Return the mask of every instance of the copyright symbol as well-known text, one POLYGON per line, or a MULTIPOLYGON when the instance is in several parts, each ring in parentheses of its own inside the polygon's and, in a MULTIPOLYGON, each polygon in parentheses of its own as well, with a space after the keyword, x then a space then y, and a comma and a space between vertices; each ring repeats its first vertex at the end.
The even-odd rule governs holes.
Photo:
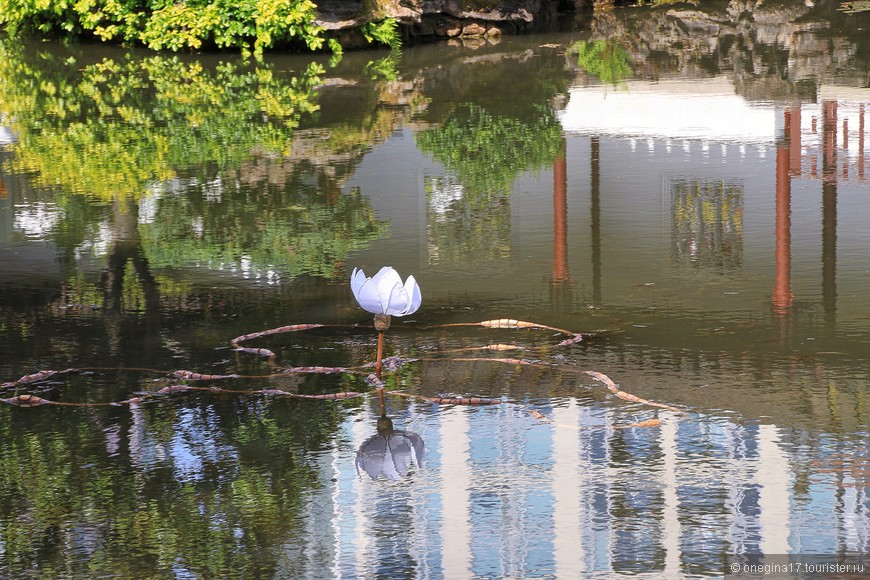
POLYGON ((734 563, 730 564, 730 571, 734 573, 739 572, 741 568, 740 564, 738 563, 734 563))

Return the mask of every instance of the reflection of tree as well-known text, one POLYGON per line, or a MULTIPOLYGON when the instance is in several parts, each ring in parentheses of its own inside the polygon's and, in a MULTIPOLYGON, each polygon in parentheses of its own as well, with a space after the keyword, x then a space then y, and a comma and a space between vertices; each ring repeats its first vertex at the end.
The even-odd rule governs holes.
POLYGON ((526 117, 498 115, 471 103, 457 106, 440 127, 429 129, 417 134, 417 144, 421 151, 433 157, 456 175, 467 191, 468 198, 489 197, 509 193, 513 183, 521 173, 550 167, 561 151, 561 128, 551 108, 537 105, 526 117))
POLYGON ((290 537, 303 544, 303 495, 317 485, 317 467, 306 452, 329 444, 340 418, 338 411, 323 405, 312 414, 310 403, 266 406, 237 401, 200 407, 151 406, 91 413, 59 422, 51 415, 34 416, 5 412, 0 417, 0 431, 10 439, 0 452, 0 511, 5 552, 0 571, 4 579, 36 574, 40 577, 113 577, 136 578, 169 577, 275 577, 286 555, 281 548, 290 537))
POLYGON ((499 196, 494 199, 465 199, 463 187, 451 178, 425 176, 424 181, 427 194, 427 251, 430 263, 462 261, 472 256, 479 260, 492 260, 509 256, 511 245, 510 238, 511 210, 507 197, 499 196))
POLYGON ((33 173, 36 186, 60 187, 66 192, 84 193, 108 200, 125 195, 139 196, 146 181, 171 179, 178 170, 207 162, 223 167, 238 165, 254 148, 279 153, 285 151, 300 117, 317 109, 314 90, 323 70, 315 64, 298 77, 283 78, 267 67, 249 67, 242 63, 221 63, 209 71, 198 61, 184 62, 176 58, 108 59, 78 68, 75 56, 62 57, 43 52, 33 56, 0 44, 0 77, 5 81, 0 92, 0 109, 10 114, 20 141, 12 146, 14 170, 33 173))
POLYGON ((160 300, 158 287, 142 247, 138 227, 138 207, 131 198, 115 200, 112 205, 111 233, 103 278, 103 306, 105 310, 106 327, 110 337, 110 346, 116 350, 120 340, 121 313, 123 309, 144 313, 146 324, 150 326, 144 333, 145 341, 150 344, 157 340, 155 324, 159 319, 160 300))
POLYGON ((256 187, 241 186, 237 179, 220 179, 208 184, 194 183, 180 191, 155 200, 155 217, 147 223, 140 225, 145 253, 154 267, 174 267, 195 266, 213 269, 235 269, 247 276, 273 278, 307 273, 331 278, 337 274, 337 266, 350 251, 364 247, 370 240, 380 238, 386 230, 386 223, 376 221, 367 200, 356 192, 331 199, 317 188, 306 184, 307 173, 295 174, 290 173, 280 185, 259 183, 256 187))
MULTIPOLYGON (((311 164, 295 155, 293 163, 268 162, 268 185, 251 179, 252 159, 282 160, 290 153, 295 128, 303 116, 317 109, 314 87, 320 82, 320 66, 313 64, 299 77, 278 76, 269 66, 220 63, 209 69, 198 61, 185 62, 177 58, 109 59, 73 67, 81 57, 48 53, 34 56, 0 45, 0 109, 9 112, 20 140, 11 147, 11 170, 30 174, 33 188, 52 188, 61 214, 53 236, 64 252, 63 263, 69 267, 84 247, 107 259, 104 302, 110 311, 121 308, 122 291, 146 309, 157 309, 157 288, 150 268, 191 265, 292 274, 307 273, 331 276, 347 252, 382 234, 385 226, 374 221, 372 211, 359 195, 344 196, 320 164, 311 164)), ((330 151, 317 151, 321 159, 328 158, 330 151)))
POLYGON ((573 44, 570 51, 577 54, 577 64, 588 74, 596 77, 603 83, 616 85, 632 74, 631 57, 627 50, 620 44, 612 40, 595 40, 593 41, 579 41, 573 44))
POLYGON ((676 179, 671 182, 671 197, 675 259, 677 263, 688 264, 698 267, 708 267, 723 271, 730 271, 742 267, 743 235, 743 188, 740 183, 718 180, 676 179))
POLYGON ((516 179, 523 173, 551 166, 561 151, 561 129, 552 110, 547 107, 538 107, 525 118, 514 116, 498 116, 477 105, 468 104, 457 107, 440 127, 426 130, 416 135, 419 149, 442 163, 456 178, 427 179, 429 246, 430 260, 457 260, 472 255, 482 258, 501 258, 509 251, 510 211, 508 196, 516 179))

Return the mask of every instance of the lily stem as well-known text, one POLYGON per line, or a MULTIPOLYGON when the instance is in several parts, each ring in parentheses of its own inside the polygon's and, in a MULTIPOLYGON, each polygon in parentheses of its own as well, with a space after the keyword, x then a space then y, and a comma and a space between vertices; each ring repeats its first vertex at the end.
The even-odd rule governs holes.
POLYGON ((386 417, 386 409, 384 389, 383 387, 378 387, 377 390, 381 414, 382 417, 386 417))
POLYGON ((380 381, 381 375, 383 352, 384 335, 384 331, 378 331, 378 336, 377 355, 375 371, 376 376, 380 381))

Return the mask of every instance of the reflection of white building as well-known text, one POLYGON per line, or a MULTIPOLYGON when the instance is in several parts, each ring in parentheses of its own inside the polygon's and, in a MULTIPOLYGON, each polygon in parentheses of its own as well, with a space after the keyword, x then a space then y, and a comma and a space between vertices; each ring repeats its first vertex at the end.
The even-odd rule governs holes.
POLYGON ((307 548, 289 547, 286 572, 309 577, 321 571, 340 579, 408 571, 418 578, 526 577, 611 577, 623 574, 652 578, 715 574, 724 555, 752 553, 783 554, 805 551, 834 552, 840 545, 859 550, 867 547, 867 499, 863 489, 850 489, 831 505, 838 475, 822 472, 811 479, 808 493, 796 490, 797 474, 806 469, 806 457, 793 452, 779 427, 688 418, 664 413, 659 428, 613 429, 627 423, 626 409, 569 398, 548 409, 549 425, 536 421, 520 405, 495 408, 443 407, 416 423, 428 446, 423 468, 396 483, 356 474, 353 458, 354 449, 372 433, 376 416, 370 409, 349 417, 332 453, 321 456, 321 486, 308 501, 307 529, 296 541, 308 542, 307 548))
POLYGON ((764 102, 752 103, 736 93, 730 80, 722 76, 708 79, 650 81, 630 81, 617 88, 602 86, 570 88, 567 105, 558 115, 566 134, 613 138, 628 138, 634 151, 639 140, 645 140, 650 151, 663 144, 669 152, 674 147, 682 147, 687 153, 697 146, 709 154, 711 147, 720 147, 723 155, 729 154, 728 144, 737 144, 741 157, 753 150, 763 156, 785 137, 784 108, 799 115, 799 134, 791 134, 791 145, 797 149, 793 154, 801 168, 792 167, 793 176, 816 177, 821 174, 825 154, 825 134, 832 135, 834 149, 827 152, 838 158, 837 171, 841 179, 857 178, 863 181, 868 170, 865 147, 870 129, 865 120, 865 111, 870 105, 870 89, 824 86, 819 89, 816 103, 795 103, 786 107, 764 102))
POLYGON ((558 115, 565 131, 571 134, 661 139, 678 141, 689 140, 765 144, 773 144, 777 137, 777 124, 775 111, 768 107, 754 106, 735 93, 733 85, 727 77, 722 76, 704 80, 667 80, 658 82, 630 81, 618 88, 600 86, 570 89, 567 106, 558 115))

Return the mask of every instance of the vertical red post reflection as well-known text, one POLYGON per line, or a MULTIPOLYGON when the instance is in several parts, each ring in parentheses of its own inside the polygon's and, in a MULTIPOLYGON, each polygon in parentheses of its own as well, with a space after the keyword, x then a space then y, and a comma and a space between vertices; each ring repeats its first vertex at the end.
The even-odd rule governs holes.
POLYGON ((837 144, 836 140, 837 134, 838 103, 835 101, 824 101, 822 104, 823 118, 822 137, 822 169, 823 181, 835 181, 837 168, 837 144))
POLYGON ((590 149, 590 204, 592 279, 592 304, 598 306, 601 301, 601 219, 600 196, 600 139, 596 136, 591 138, 590 149))
MULTIPOLYGON (((843 120, 842 127, 843 134, 842 143, 842 147, 845 153, 848 149, 848 118, 843 120)), ((842 167, 842 174, 844 179, 848 179, 848 156, 844 155, 842 167)))
POLYGON ((835 326, 836 300, 837 293, 836 286, 837 198, 837 143, 836 139, 838 110, 836 101, 826 101, 822 103, 823 112, 822 171, 822 298, 826 325, 831 329, 835 326))
POLYGON ((794 177, 800 176, 801 172, 801 158, 802 154, 801 129, 801 105, 796 105, 785 111, 785 137, 789 145, 790 158, 789 169, 789 174, 794 177))
POLYGON ((795 134, 800 132, 800 115, 794 115, 793 111, 785 110, 784 115, 785 137, 784 141, 778 145, 776 155, 776 197, 775 230, 775 284, 772 299, 774 312, 778 314, 787 314, 792 306, 792 293, 790 283, 790 223, 791 179, 790 175, 794 167, 794 145, 792 139, 795 134))
POLYGON ((864 141, 865 119, 864 112, 865 114, 865 107, 863 103, 859 107, 858 145, 858 171, 859 179, 864 179, 864 167, 865 163, 864 152, 864 141))
POLYGON ((555 159, 553 169, 554 179, 553 198, 554 220, 554 247, 553 280, 556 284, 566 281, 568 277, 567 238, 567 167, 565 143, 563 139, 559 156, 555 159))

